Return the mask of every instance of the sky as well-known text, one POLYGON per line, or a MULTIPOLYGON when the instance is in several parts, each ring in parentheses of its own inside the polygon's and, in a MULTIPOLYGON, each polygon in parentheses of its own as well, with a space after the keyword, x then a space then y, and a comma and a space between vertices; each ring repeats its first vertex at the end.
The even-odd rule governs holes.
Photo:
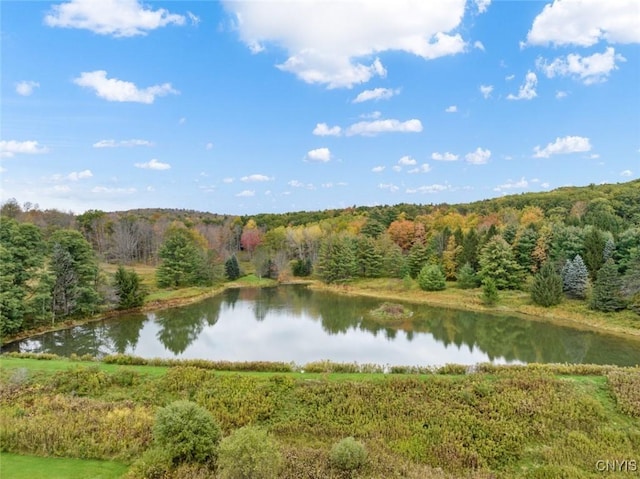
POLYGON ((79 213, 92 209, 111 211, 139 208, 184 208, 223 214, 252 214, 406 203, 431 204, 467 202, 509 194, 549 190, 561 186, 624 182, 640 177, 640 3, 636 0, 501 1, 497 0, 379 0, 203 1, 73 0, 60 2, 0 0, 0 155, 1 198, 79 213))

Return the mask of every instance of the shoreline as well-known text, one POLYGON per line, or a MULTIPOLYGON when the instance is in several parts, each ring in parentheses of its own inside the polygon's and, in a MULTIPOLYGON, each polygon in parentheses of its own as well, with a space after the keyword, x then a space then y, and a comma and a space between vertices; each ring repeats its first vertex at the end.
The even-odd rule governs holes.
MULTIPOLYGON (((170 308, 185 306, 213 297, 229 289, 238 288, 260 288, 302 284, 314 290, 330 292, 347 296, 357 296, 400 301, 440 308, 503 316, 507 315, 529 320, 539 321, 604 334, 640 341, 640 318, 638 318, 638 328, 606 323, 602 313, 593 313, 594 318, 576 317, 576 313, 550 308, 519 304, 512 298, 504 299, 493 307, 487 307, 478 300, 478 290, 461 290, 449 286, 446 291, 427 292, 417 289, 401 290, 397 289, 401 281, 386 278, 379 280, 360 280, 343 284, 328 284, 312 279, 281 282, 271 281, 263 281, 259 284, 237 281, 206 289, 195 294, 187 296, 170 297, 165 299, 152 299, 141 307, 122 310, 111 310, 86 318, 63 321, 51 326, 41 326, 4 339, 1 344, 5 345, 32 337, 89 323, 114 318, 126 314, 139 313, 143 314, 170 308), (389 282, 394 289, 375 284, 381 281, 389 282)), ((184 288, 173 291, 185 291, 190 288, 184 288)), ((508 292, 513 296, 519 292, 508 292)))

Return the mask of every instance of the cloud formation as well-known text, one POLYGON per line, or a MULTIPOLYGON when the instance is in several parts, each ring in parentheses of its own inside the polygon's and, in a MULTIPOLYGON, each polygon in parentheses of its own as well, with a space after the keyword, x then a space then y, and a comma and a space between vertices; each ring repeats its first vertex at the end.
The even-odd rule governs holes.
POLYGON ((359 94, 357 96, 353 101, 353 103, 361 103, 367 101, 376 100, 384 100, 389 99, 401 91, 398 89, 380 88, 376 88, 371 90, 365 90, 359 94))
POLYGON ((232 16, 234 25, 244 43, 255 53, 263 52, 271 43, 287 51, 287 59, 277 67, 294 74, 305 82, 324 84, 330 88, 349 87, 367 82, 374 76, 386 76, 386 70, 378 58, 368 64, 358 59, 372 56, 387 51, 404 51, 427 60, 464 52, 466 43, 457 31, 465 11, 465 0, 452 0, 445 2, 420 2, 408 0, 397 0, 393 2, 375 2, 364 0, 354 0, 347 2, 335 2, 329 9, 323 0, 312 0, 293 2, 240 2, 232 0, 224 0, 223 5, 232 16))
POLYGON ((615 53, 614 47, 609 47, 602 53, 598 53, 588 56, 582 56, 578 54, 570 54, 565 57, 559 57, 550 62, 539 57, 535 65, 549 78, 557 76, 569 76, 579 80, 588 85, 606 81, 613 70, 617 69, 616 61, 623 62, 627 60, 621 55, 615 53))
POLYGON ((451 105, 445 109, 445 112, 450 113, 454 113, 458 111, 457 106, 455 105, 451 105))
POLYGON ((153 143, 147 140, 139 139, 122 140, 118 141, 111 139, 106 140, 101 140, 91 145, 95 148, 106 148, 125 147, 146 146, 150 147, 154 145, 153 143))
POLYGON ((46 153, 49 151, 47 147, 39 145, 38 141, 30 141, 0 140, 0 157, 5 158, 9 158, 13 157, 17 154, 41 154, 46 153))
POLYGON ((486 164, 491 156, 491 151, 488 149, 483 149, 479 147, 474 151, 466 154, 465 158, 468 163, 475 165, 479 165, 486 164))
MULTIPOLYGON (((108 35, 116 37, 128 37, 140 35, 146 35, 149 31, 172 24, 177 25, 183 25, 187 22, 184 16, 172 13, 162 8, 154 10, 144 6, 137 0, 72 0, 65 3, 54 5, 44 19, 44 23, 51 27, 85 29, 101 35, 108 35)), ((189 14, 193 24, 196 16, 189 14)))
POLYGON ((306 156, 307 159, 313 161, 325 162, 329 162, 332 156, 330 150, 325 147, 316 149, 309 151, 306 156))
POLYGON ((535 73, 529 71, 526 75, 524 84, 520 86, 519 90, 517 95, 509 94, 507 97, 508 100, 530 100, 536 97, 537 95, 535 88, 537 84, 537 77, 535 73))
POLYGON ((492 91, 493 93, 494 87, 491 85, 482 85, 478 88, 485 99, 486 99, 490 98, 492 91))
POLYGON ((234 195, 237 197, 251 197, 255 196, 255 190, 244 190, 234 195))
POLYGON ((143 169, 148 169, 161 171, 170 169, 171 165, 169 163, 165 163, 161 162, 156 159, 152 159, 148 162, 142 163, 135 163, 135 167, 143 169))
POLYGON ((137 87, 134 83, 113 78, 107 78, 107 72, 103 70, 98 70, 91 72, 84 72, 72 82, 82 87, 93 89, 98 96, 108 101, 121 102, 135 102, 149 104, 153 103, 157 96, 165 96, 171 94, 179 94, 179 92, 172 87, 170 83, 166 83, 141 89, 137 87))
POLYGON ((374 136, 381 133, 393 132, 410 133, 416 133, 421 132, 423 128, 421 121, 417 119, 413 119, 402 122, 396 119, 385 119, 383 120, 364 121, 353 124, 347 129, 347 136, 361 135, 364 136, 374 136))
POLYGON ((530 30, 527 35, 526 45, 566 45, 570 44, 585 47, 591 46, 603 40, 612 43, 640 43, 640 28, 638 28, 638 7, 637 0, 616 0, 612 1, 592 0, 556 0, 552 3, 546 5, 541 13, 536 17, 530 30))
POLYGON ((459 156, 449 152, 441 153, 437 152, 433 152, 431 156, 431 159, 438 161, 454 161, 458 160, 459 156))
POLYGON ((325 123, 318 123, 314 129, 312 134, 319 136, 339 136, 341 133, 341 126, 336 126, 330 127, 325 123))
POLYGON ((246 182, 262 182, 269 181, 273 178, 271 178, 265 175, 259 174, 253 174, 251 175, 245 176, 241 178, 241 181, 246 182))
POLYGON ((33 93, 34 89, 40 87, 40 83, 33 81, 21 81, 16 84, 16 91, 19 95, 24 96, 29 96, 33 93))
POLYGON ((539 145, 534 148, 534 158, 548 158, 553 155, 562 154, 567 154, 590 151, 592 147, 589 138, 577 136, 567 136, 565 137, 559 137, 553 142, 541 149, 539 145))

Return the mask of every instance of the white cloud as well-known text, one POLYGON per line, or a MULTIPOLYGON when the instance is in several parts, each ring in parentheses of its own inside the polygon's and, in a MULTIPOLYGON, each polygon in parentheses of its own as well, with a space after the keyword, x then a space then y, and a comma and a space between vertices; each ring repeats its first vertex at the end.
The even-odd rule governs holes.
POLYGON ((234 178, 227 177, 227 178, 222 179, 223 183, 229 184, 234 182, 234 178))
POLYGON ((341 127, 337 126, 330 127, 325 123, 318 123, 314 129, 312 134, 319 136, 339 136, 341 133, 341 127))
POLYGON ((511 74, 505 77, 506 82, 507 81, 510 81, 514 79, 515 77, 515 75, 513 74, 511 74))
POLYGON ((432 170, 431 169, 430 164, 424 163, 418 167, 412 169, 407 172, 411 174, 422 173, 426 173, 432 170))
POLYGON ((460 25, 465 11, 465 0, 451 0, 447 2, 422 2, 406 0, 397 0, 393 2, 374 2, 366 0, 354 0, 346 2, 333 2, 329 9, 325 0, 313 0, 293 2, 240 2, 232 0, 223 0, 224 7, 232 14, 241 39, 253 52, 262 51, 270 42, 287 51, 288 58, 277 67, 294 74, 305 82, 325 84, 330 88, 349 87, 367 82, 374 76, 385 76, 386 70, 377 58, 370 64, 361 63, 358 59, 389 51, 404 51, 421 57, 427 60, 463 52, 466 45, 460 34, 455 32, 460 25))
POLYGON ((107 140, 101 140, 91 145, 95 148, 104 148, 125 147, 146 146, 150 147, 154 145, 153 143, 147 140, 139 139, 122 140, 118 141, 111 139, 107 140))
POLYGON ((604 53, 596 53, 590 56, 582 56, 578 54, 570 54, 563 58, 559 57, 550 62, 539 57, 535 65, 549 78, 557 76, 570 76, 580 80, 587 85, 606 81, 610 73, 617 68, 616 61, 623 62, 627 60, 621 55, 616 53, 614 47, 608 47, 604 53))
POLYGON ((115 195, 124 194, 132 194, 137 192, 137 189, 132 187, 128 188, 115 188, 109 187, 97 186, 91 189, 91 193, 104 194, 117 194, 115 195))
POLYGON ((438 161, 454 161, 458 160, 459 156, 449 152, 441 153, 437 152, 433 152, 431 156, 431 159, 438 161))
POLYGON ((347 130, 347 135, 350 136, 356 135, 369 136, 374 136, 380 133, 391 132, 413 132, 411 133, 421 132, 423 128, 421 121, 417 119, 413 119, 402 122, 396 119, 387 119, 383 120, 363 121, 351 125, 347 130))
POLYGON ((5 158, 9 158, 13 157, 17 154, 41 154, 49 152, 48 147, 40 146, 37 141, 26 141, 4 140, 0 140, 0 157, 5 158))
POLYGON ((375 173, 377 173, 381 172, 385 170, 385 166, 374 166, 371 171, 375 173))
POLYGON ((185 25, 185 16, 171 13, 164 9, 151 10, 140 4, 138 0, 72 0, 66 3, 54 5, 44 19, 45 24, 52 27, 86 29, 101 35, 110 35, 116 37, 129 37, 139 35, 145 35, 150 31, 170 24, 185 25))
POLYGON ((493 190, 499 192, 506 190, 513 189, 523 189, 528 187, 529 183, 523 176, 519 181, 514 181, 510 179, 504 184, 496 186, 493 190))
POLYGON ((357 95, 357 96, 353 101, 353 103, 361 103, 367 101, 376 100, 384 100, 389 99, 401 91, 398 89, 380 88, 376 88, 371 90, 366 90, 357 95))
POLYGON ((57 185, 53 186, 53 191, 56 193, 67 193, 71 191, 71 188, 67 185, 57 185))
POLYGON ((637 0, 614 0, 610 1, 594 0, 557 0, 550 4, 546 5, 543 10, 534 20, 532 27, 527 36, 527 45, 564 45, 571 44, 585 47, 594 45, 602 40, 612 43, 640 43, 640 28, 638 28, 638 5, 637 0))
POLYGON ((107 72, 103 70, 98 70, 91 72, 84 72, 72 81, 79 86, 93 89, 99 97, 106 99, 107 101, 126 102, 135 102, 149 104, 153 103, 157 96, 165 96, 169 94, 180 94, 177 90, 173 89, 170 83, 166 83, 145 88, 139 89, 134 83, 113 78, 107 78, 107 72))
POLYGON ((478 88, 485 99, 486 99, 490 98, 492 91, 493 93, 494 87, 491 85, 482 85, 478 88))
POLYGON ((392 167, 393 171, 399 172, 402 171, 402 166, 398 165, 395 165, 392 167))
POLYGON ((620 174, 620 176, 626 177, 630 177, 634 174, 633 173, 632 171, 627 169, 627 170, 622 171, 620 174))
POLYGON ((592 147, 589 138, 577 136, 567 136, 562 138, 558 137, 553 143, 549 143, 546 147, 542 148, 535 146, 533 158, 546 158, 556 154, 567 154, 579 152, 585 152, 590 151, 592 147))
POLYGON ((21 81, 16 84, 16 91, 19 95, 24 96, 29 96, 33 93, 34 89, 40 87, 40 83, 33 81, 21 81))
POLYGON ((402 157, 398 160, 398 164, 400 165, 407 166, 413 166, 417 164, 417 160, 407 155, 402 157))
POLYGON ((262 182, 269 181, 273 178, 260 174, 253 174, 251 175, 242 177, 240 181, 247 182, 262 182))
POLYGON ((373 112, 365 114, 360 115, 359 117, 363 119, 377 119, 381 118, 382 114, 380 111, 373 111, 373 112))
POLYGON ((143 169, 162 170, 167 170, 171 168, 171 164, 161 162, 156 159, 152 159, 148 162, 144 163, 135 163, 135 167, 143 169))
POLYGON ((329 149, 325 147, 311 150, 307 153, 306 158, 313 161, 327 162, 331 160, 331 153, 329 149))
POLYGON ((452 189, 449 185, 435 184, 431 185, 426 185, 415 188, 409 188, 405 191, 410 194, 421 193, 436 193, 452 189))
POLYGON ((395 185, 390 183, 386 184, 384 183, 380 183, 378 186, 379 189, 388 190, 393 193, 399 190, 399 187, 395 185))
POLYGON ((488 149, 483 149, 479 147, 473 152, 467 153, 465 156, 466 161, 471 164, 478 165, 486 164, 491 156, 491 151, 488 149))
POLYGON ((557 91, 555 97, 556 99, 560 99, 564 98, 568 96, 568 93, 564 91, 557 91))
POLYGON ((474 47, 474 48, 478 49, 482 51, 485 51, 485 48, 482 42, 480 41, 475 41, 473 45, 474 47))
POLYGON ((255 196, 255 191, 253 190, 244 190, 234 195, 237 197, 251 197, 255 196))
POLYGON ((287 183, 287 184, 292 187, 296 188, 300 188, 304 187, 304 183, 301 182, 297 180, 292 180, 287 183))
POLYGON ((445 109, 445 112, 450 113, 454 113, 458 111, 457 106, 455 105, 451 105, 445 109))
POLYGON ((71 172, 68 176, 67 174, 67 179, 71 181, 77 181, 79 180, 93 177, 92 171, 87 169, 79 172, 71 172))
POLYGON ((475 3, 479 13, 485 13, 491 3, 491 0, 474 0, 474 4, 475 3))
POLYGON ((509 94, 507 97, 508 100, 530 100, 536 97, 537 95, 535 88, 537 84, 537 77, 535 73, 529 71, 525 77, 525 83, 521 85, 519 91, 517 95, 509 94))

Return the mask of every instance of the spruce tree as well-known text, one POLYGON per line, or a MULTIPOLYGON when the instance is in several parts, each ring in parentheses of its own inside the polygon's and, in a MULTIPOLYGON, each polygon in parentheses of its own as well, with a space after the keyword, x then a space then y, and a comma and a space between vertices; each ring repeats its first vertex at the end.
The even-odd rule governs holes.
POLYGON ((498 289, 513 289, 519 287, 524 279, 524 271, 516 261, 511 247, 499 234, 490 239, 482 249, 479 260, 480 264, 480 268, 479 275, 483 281, 488 278, 492 278, 498 289))
POLYGON ((605 260, 604 255, 605 244, 606 244, 604 236, 597 228, 592 228, 587 234, 584 240, 584 258, 583 258, 588 270, 590 278, 593 282, 596 278, 597 273, 604 263, 605 260))
POLYGON ((498 289, 495 281, 490 277, 486 277, 483 281, 482 295, 481 298, 484 304, 489 305, 494 305, 499 299, 498 289))
POLYGON ((417 277, 417 281, 421 289, 427 291, 435 291, 444 290, 446 287, 445 275, 439 265, 430 264, 423 267, 417 277))
POLYGON ((115 273, 114 282, 114 286, 118 300, 118 309, 124 309, 142 306, 146 293, 141 284, 138 274, 132 270, 126 270, 121 264, 115 273))
POLYGON ((480 283, 478 279, 477 275, 472 266, 467 261, 460 269, 457 274, 457 286, 462 289, 469 289, 478 287, 480 283))
POLYGON ((236 257, 237 256, 233 255, 227 259, 225 263, 225 275, 228 280, 233 281, 240 277, 240 270, 238 262, 236 257))
POLYGON ((567 260, 562 272, 563 282, 563 289, 568 297, 576 299, 585 299, 589 282, 589 276, 587 268, 580 255, 576 255, 572 261, 567 260))
POLYGON ((606 312, 616 311, 625 308, 626 304, 621 295, 622 282, 618 272, 616 263, 612 259, 608 259, 597 274, 597 278, 594 284, 590 306, 592 309, 606 312))
POLYGON ((321 278, 328 283, 349 280, 355 276, 357 269, 356 255, 353 241, 351 237, 334 235, 327 237, 321 246, 318 258, 316 269, 321 278))
POLYGON ((535 275, 531 292, 531 296, 534 303, 546 307, 561 303, 563 292, 563 282, 561 277, 556 271, 551 262, 545 262, 542 266, 539 272, 535 275))

